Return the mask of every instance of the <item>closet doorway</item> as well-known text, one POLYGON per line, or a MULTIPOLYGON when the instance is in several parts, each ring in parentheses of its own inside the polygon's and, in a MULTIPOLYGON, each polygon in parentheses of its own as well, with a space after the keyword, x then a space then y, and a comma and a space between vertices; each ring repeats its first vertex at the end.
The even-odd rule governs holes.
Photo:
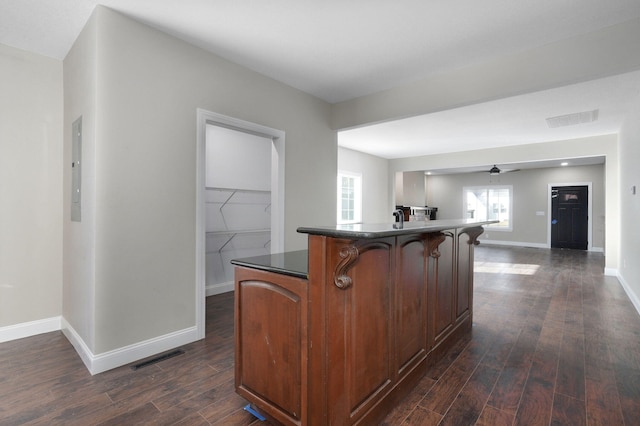
POLYGON ((197 160, 196 275, 196 320, 199 336, 204 337, 205 319, 205 297, 233 290, 233 270, 230 259, 282 252, 284 244, 284 132, 267 127, 203 110, 198 111, 197 160))

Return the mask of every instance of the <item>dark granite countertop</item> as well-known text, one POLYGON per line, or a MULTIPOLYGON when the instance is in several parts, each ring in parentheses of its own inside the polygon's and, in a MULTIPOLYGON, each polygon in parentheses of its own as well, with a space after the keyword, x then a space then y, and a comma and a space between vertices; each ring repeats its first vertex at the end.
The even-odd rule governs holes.
POLYGON ((242 266, 296 277, 306 279, 308 278, 308 250, 301 250, 251 257, 231 260, 231 263, 238 266, 242 266))
MULTIPOLYGON (((331 227, 299 227, 297 232, 341 238, 376 238, 427 232, 435 232, 449 229, 464 228, 493 223, 498 221, 480 221, 472 219, 461 219, 457 220, 443 220, 404 222, 403 228, 396 228, 399 224, 390 223, 342 225, 331 227)), ((291 276, 306 279, 308 278, 308 250, 300 250, 231 260, 232 264, 291 276)))
POLYGON ((331 227, 299 227, 296 232, 314 235, 320 235, 338 238, 377 238, 400 235, 428 232, 435 232, 449 229, 464 228, 494 223, 498 222, 497 220, 483 221, 472 219, 455 219, 449 220, 413 221, 411 222, 405 221, 401 229, 399 223, 357 224, 339 225, 331 227))

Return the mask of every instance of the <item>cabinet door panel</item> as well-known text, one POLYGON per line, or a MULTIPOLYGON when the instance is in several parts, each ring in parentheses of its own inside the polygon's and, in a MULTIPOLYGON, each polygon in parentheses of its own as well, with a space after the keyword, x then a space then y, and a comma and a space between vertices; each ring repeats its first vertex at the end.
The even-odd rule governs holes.
POLYGON ((398 318, 396 334, 396 343, 398 358, 399 375, 403 369, 418 362, 426 356, 427 346, 426 330, 427 326, 427 308, 425 248, 423 239, 412 237, 398 238, 396 262, 396 295, 398 311, 397 312, 398 318))
POLYGON ((385 390, 392 385, 393 376, 391 344, 392 340, 392 299, 393 295, 392 274, 394 261, 391 240, 382 240, 345 242, 339 240, 329 253, 329 276, 335 276, 336 270, 340 270, 342 255, 350 247, 357 247, 357 253, 342 272, 351 281, 347 287, 340 288, 332 282, 326 286, 328 316, 327 340, 330 347, 328 354, 329 395, 327 403, 330 408, 329 424, 344 424, 344 419, 349 418, 354 423, 385 394, 385 390))
POLYGON ((435 296, 436 300, 435 309, 435 338, 436 344, 440 337, 453 325, 454 317, 455 274, 454 276, 455 263, 454 240, 452 233, 444 233, 446 239, 437 247, 440 255, 437 259, 437 270, 435 286, 435 296))
POLYGON ((390 275, 391 269, 391 252, 388 246, 377 245, 370 249, 361 251, 358 262, 351 271, 354 283, 350 293, 350 309, 347 309, 347 321, 352 325, 346 330, 349 337, 348 351, 351 355, 349 372, 350 380, 351 409, 352 413, 372 395, 391 380, 390 355, 390 307, 391 285, 390 275), (368 265, 377 265, 373 269, 368 265))
POLYGON ((307 392, 303 387, 303 379, 306 375, 306 324, 307 320, 306 297, 307 281, 290 277, 280 278, 277 284, 270 280, 269 275, 258 271, 247 271, 242 268, 236 268, 236 388, 241 395, 253 395, 267 402, 273 409, 269 414, 281 419, 285 418, 300 420, 302 413, 302 396, 307 392))
POLYGON ((472 259, 471 252, 472 248, 472 244, 469 244, 469 235, 464 233, 459 235, 458 248, 458 254, 459 258, 457 276, 457 301, 456 318, 459 318, 469 313, 471 300, 472 296, 471 292, 472 286, 472 274, 473 268, 468 259, 472 259))

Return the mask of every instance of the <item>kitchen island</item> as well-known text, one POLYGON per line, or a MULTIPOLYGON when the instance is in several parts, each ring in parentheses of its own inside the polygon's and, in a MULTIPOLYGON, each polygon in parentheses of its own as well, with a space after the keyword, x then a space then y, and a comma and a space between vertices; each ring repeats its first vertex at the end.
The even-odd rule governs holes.
POLYGON ((418 382, 432 365, 457 341, 471 330, 473 310, 473 249, 483 231, 482 225, 495 222, 467 220, 438 220, 421 222, 346 225, 330 227, 304 227, 297 230, 308 235, 308 250, 235 260, 235 381, 237 393, 247 399, 255 410, 273 421, 288 425, 369 425, 378 423, 418 382))

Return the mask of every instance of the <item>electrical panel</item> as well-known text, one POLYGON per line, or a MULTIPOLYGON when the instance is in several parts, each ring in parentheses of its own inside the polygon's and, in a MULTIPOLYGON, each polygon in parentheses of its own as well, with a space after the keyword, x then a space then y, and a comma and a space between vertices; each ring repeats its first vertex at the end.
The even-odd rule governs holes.
POLYGON ((71 181, 71 220, 79 222, 81 221, 81 181, 82 171, 81 158, 82 136, 82 116, 72 123, 72 144, 71 181))

